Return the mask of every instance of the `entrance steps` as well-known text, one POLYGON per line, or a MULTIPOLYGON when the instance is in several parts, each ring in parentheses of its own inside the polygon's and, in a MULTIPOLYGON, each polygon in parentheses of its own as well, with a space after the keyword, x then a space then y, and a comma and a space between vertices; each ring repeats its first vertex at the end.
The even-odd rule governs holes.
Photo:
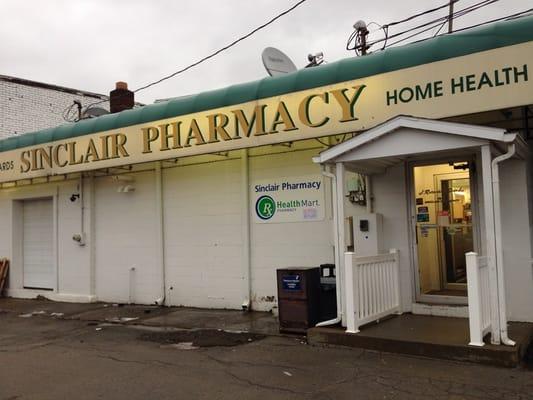
POLYGON ((316 345, 338 345, 387 352, 451 360, 472 362, 505 367, 516 367, 520 365, 525 356, 528 346, 533 338, 533 323, 509 323, 509 336, 518 343, 514 347, 490 345, 490 337, 485 337, 485 346, 481 347, 468 346, 469 334, 468 319, 406 314, 398 316, 394 316, 379 323, 373 323, 362 327, 360 333, 354 334, 346 333, 344 328, 338 327, 317 327, 309 329, 307 333, 308 343, 316 345))

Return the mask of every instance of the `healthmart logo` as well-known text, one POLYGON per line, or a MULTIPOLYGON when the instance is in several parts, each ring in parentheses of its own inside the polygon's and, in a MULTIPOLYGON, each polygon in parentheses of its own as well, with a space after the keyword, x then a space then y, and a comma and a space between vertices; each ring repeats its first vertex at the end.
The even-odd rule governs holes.
POLYGON ((276 211, 276 207, 275 202, 272 197, 265 195, 258 198, 256 202, 255 207, 256 213, 259 218, 263 220, 267 220, 271 219, 274 215, 276 211))

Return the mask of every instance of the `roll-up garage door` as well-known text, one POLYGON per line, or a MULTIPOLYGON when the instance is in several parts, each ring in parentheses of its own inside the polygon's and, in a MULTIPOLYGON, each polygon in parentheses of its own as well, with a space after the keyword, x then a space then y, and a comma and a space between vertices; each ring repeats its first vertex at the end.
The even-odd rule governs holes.
POLYGON ((27 200, 23 201, 23 256, 24 288, 54 289, 54 279, 55 275, 54 271, 53 232, 53 201, 50 197, 46 199, 41 199, 27 200))

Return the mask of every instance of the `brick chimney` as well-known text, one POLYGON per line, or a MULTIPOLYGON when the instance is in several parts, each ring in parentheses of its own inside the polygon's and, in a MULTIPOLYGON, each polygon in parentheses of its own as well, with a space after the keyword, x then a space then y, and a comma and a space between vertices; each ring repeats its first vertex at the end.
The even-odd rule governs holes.
POLYGON ((132 109, 134 105, 134 93, 128 89, 128 83, 119 81, 120 82, 116 82, 116 89, 110 92, 110 113, 115 113, 123 111, 128 109, 132 109))

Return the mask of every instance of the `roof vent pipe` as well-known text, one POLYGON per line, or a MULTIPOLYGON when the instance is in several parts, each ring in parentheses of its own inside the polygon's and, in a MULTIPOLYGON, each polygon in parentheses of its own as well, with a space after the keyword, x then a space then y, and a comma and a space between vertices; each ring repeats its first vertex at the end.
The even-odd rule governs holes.
POLYGON ((116 86, 115 90, 111 91, 109 96, 110 102, 110 113, 115 113, 130 109, 132 109, 134 105, 134 93, 128 89, 127 83, 119 81, 120 82, 116 82, 116 86))

